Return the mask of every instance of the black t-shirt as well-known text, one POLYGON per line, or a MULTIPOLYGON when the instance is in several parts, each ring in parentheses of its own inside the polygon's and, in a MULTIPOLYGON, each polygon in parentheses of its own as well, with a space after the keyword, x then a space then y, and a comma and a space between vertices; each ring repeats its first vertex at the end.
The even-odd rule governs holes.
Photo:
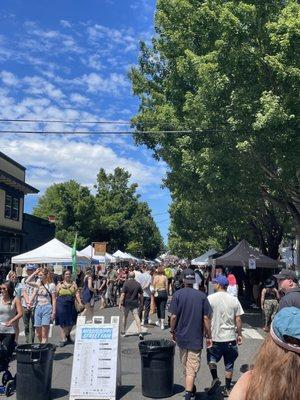
POLYGON ((288 290, 280 301, 279 304, 278 311, 285 307, 289 307, 293 306, 299 308, 300 308, 300 288, 298 287, 296 288, 295 288, 288 290))
POLYGON ((139 294, 142 294, 143 292, 141 285, 136 281, 133 279, 129 279, 124 282, 123 288, 122 286, 122 291, 125 295, 124 304, 125 307, 136 308, 139 306, 139 294))
POLYGON ((206 295, 202 292, 191 288, 184 288, 175 292, 172 299, 169 310, 171 314, 173 314, 177 316, 175 331, 176 341, 179 347, 183 349, 195 350, 199 350, 203 348, 203 320, 204 316, 209 316, 212 314, 212 310, 206 295))

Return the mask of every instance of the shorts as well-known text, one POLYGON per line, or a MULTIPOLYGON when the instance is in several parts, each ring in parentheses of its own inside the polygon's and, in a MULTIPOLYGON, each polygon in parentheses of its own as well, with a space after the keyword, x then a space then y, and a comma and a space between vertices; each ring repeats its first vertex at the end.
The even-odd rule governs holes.
POLYGON ((124 316, 127 317, 130 311, 134 317, 138 317, 139 315, 139 313, 138 308, 134 308, 126 306, 124 308, 124 316))
POLYGON ((184 376, 188 376, 193 377, 195 378, 200 368, 201 358, 201 350, 191 350, 179 348, 180 359, 183 369, 184 376))
POLYGON ((50 325, 51 319, 52 310, 52 306, 51 304, 48 304, 44 305, 37 305, 35 310, 34 321, 34 326, 37 327, 45 326, 50 325))
POLYGON ((225 370, 229 372, 233 372, 234 363, 238 356, 238 349, 236 341, 222 342, 213 342, 213 346, 207 350, 207 360, 208 364, 214 364, 218 363, 223 356, 224 360, 225 370))

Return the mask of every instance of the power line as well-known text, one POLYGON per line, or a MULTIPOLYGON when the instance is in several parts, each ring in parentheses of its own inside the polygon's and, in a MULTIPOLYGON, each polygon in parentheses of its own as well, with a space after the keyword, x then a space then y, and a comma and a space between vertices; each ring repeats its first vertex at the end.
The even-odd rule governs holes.
POLYGON ((152 216, 156 216, 168 214, 170 212, 167 211, 165 212, 160 213, 152 214, 152 216))
POLYGON ((0 133, 7 134, 36 134, 43 135, 41 134, 48 135, 121 135, 144 134, 163 134, 190 133, 188 134, 195 133, 201 133, 201 131, 181 130, 168 130, 146 131, 44 131, 22 130, 0 130, 0 133))
POLYGON ((33 123, 54 123, 75 124, 104 124, 123 125, 131 125, 131 122, 125 121, 88 121, 68 120, 53 120, 33 119, 0 119, 0 123, 3 122, 12 122, 33 123))

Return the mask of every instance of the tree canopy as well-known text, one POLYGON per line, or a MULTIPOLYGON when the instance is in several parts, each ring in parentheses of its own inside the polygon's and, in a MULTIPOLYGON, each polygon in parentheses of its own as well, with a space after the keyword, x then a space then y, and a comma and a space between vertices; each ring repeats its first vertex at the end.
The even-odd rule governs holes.
POLYGON ((174 250, 184 243, 183 253, 199 243, 216 241, 222 246, 229 240, 250 237, 267 253, 275 257, 284 231, 290 229, 290 222, 300 233, 300 137, 299 133, 300 85, 300 6, 297 1, 284 1, 158 0, 155 23, 156 34, 150 47, 142 43, 138 67, 132 69, 130 75, 134 92, 140 99, 139 111, 132 122, 139 131, 154 131, 149 133, 136 134, 136 141, 147 145, 157 158, 161 158, 168 163, 170 170, 165 183, 170 188, 173 200, 171 208, 172 221, 170 243, 174 250), (178 133, 166 133, 171 130, 182 131, 178 133))
POLYGON ((78 247, 81 248, 93 241, 107 241, 111 252, 118 249, 129 251, 140 257, 155 258, 163 246, 161 235, 152 217, 148 204, 140 200, 139 196, 136 192, 138 185, 129 183, 131 176, 128 172, 121 168, 116 168, 114 173, 107 174, 103 168, 98 173, 95 188, 95 195, 91 194, 90 190, 73 180, 67 182, 51 185, 40 199, 34 211, 35 216, 46 218, 50 215, 56 215, 56 237, 66 243, 72 246, 76 231, 78 234, 78 247))

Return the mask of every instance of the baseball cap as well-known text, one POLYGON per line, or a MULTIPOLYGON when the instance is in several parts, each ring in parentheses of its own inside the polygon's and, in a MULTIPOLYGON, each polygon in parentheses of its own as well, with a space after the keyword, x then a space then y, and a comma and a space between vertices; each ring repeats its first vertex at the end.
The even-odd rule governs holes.
POLYGON ((213 278, 212 282, 215 283, 216 283, 224 287, 229 285, 229 283, 227 277, 223 275, 220 275, 218 276, 214 278, 213 278))
POLYGON ((184 283, 190 284, 194 284, 196 282, 195 273, 192 269, 188 268, 184 270, 183 269, 182 276, 184 283))
POLYGON ((36 264, 26 264, 26 270, 35 270, 37 268, 36 264))
POLYGON ((273 276, 279 280, 284 279, 290 279, 296 282, 297 282, 297 276, 295 272, 291 270, 287 269, 282 269, 279 274, 273 275, 273 276))
POLYGON ((296 344, 289 343, 287 337, 296 339, 300 341, 300 323, 299 325, 300 317, 300 309, 296 307, 285 307, 276 314, 272 323, 270 333, 272 338, 279 346, 284 348, 288 350, 296 352, 300 354, 300 346, 296 344))

